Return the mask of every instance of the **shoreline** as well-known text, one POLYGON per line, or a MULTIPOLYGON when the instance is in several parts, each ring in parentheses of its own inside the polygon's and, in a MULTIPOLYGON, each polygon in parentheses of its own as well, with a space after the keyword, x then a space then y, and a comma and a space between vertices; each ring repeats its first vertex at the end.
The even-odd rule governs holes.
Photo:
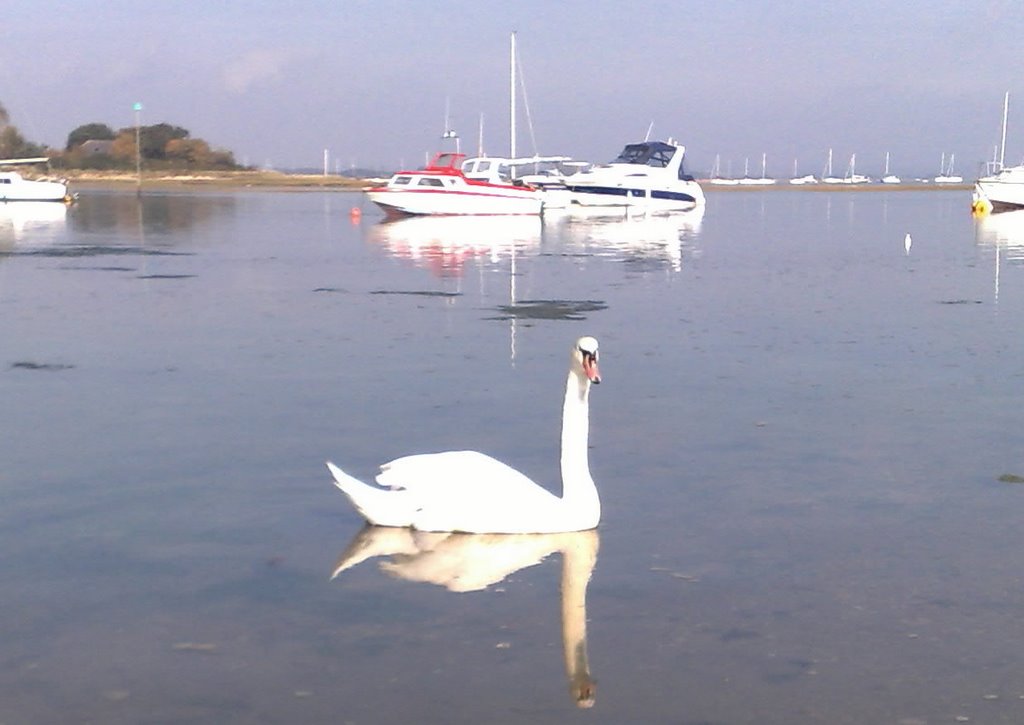
MULTIPOLYGON (((174 173, 162 171, 143 171, 141 183, 142 190, 265 190, 322 191, 326 190, 350 192, 363 191, 375 184, 375 180, 319 174, 296 174, 273 171, 210 171, 190 173, 174 173)), ((854 185, 840 184, 806 184, 796 185, 787 183, 736 185, 711 184, 708 179, 697 180, 705 193, 728 192, 794 192, 803 191, 819 193, 842 192, 968 191, 974 188, 973 182, 950 184, 921 183, 917 182, 894 184, 871 183, 854 185)), ((132 172, 70 170, 62 176, 73 191, 99 189, 131 189, 139 187, 139 178, 132 172)))
POLYGON ((722 191, 727 192, 773 191, 784 192, 806 191, 813 192, 871 192, 892 191, 896 192, 911 191, 971 191, 974 187, 974 182, 954 183, 923 183, 915 182, 895 184, 870 183, 864 184, 797 184, 781 183, 760 185, 756 184, 736 185, 713 184, 706 180, 697 180, 705 193, 722 191))
MULTIPOLYGON (((181 189, 212 190, 262 189, 269 190, 316 190, 361 191, 371 184, 370 180, 332 175, 310 174, 294 174, 272 171, 199 171, 192 173, 176 173, 160 171, 142 171, 141 188, 155 190, 181 189)), ((88 189, 134 189, 140 186, 139 176, 130 172, 69 170, 60 176, 68 183, 71 192, 88 189)))

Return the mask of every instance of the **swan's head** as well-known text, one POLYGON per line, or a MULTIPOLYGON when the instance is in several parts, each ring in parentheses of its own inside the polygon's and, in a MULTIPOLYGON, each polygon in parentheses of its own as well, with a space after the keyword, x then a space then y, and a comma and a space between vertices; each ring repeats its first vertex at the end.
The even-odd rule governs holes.
POLYGON ((600 377, 598 365, 598 341, 593 337, 585 336, 578 339, 575 344, 573 351, 573 359, 581 368, 584 375, 591 383, 600 384, 600 377))

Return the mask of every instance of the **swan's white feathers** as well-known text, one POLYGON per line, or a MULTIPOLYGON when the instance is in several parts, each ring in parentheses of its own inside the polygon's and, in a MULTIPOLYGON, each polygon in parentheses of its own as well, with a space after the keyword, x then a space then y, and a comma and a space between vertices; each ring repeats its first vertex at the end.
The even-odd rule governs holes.
POLYGON ((376 478, 377 486, 367 484, 349 475, 331 463, 326 463, 337 485, 349 498, 355 507, 371 524, 390 527, 408 527, 422 531, 439 532, 542 534, 585 530, 596 527, 600 517, 600 503, 587 464, 588 391, 591 384, 600 380, 597 370, 597 339, 582 336, 573 347, 563 409, 562 448, 562 497, 557 496, 509 466, 485 454, 473 451, 455 451, 405 456, 384 464, 376 478))

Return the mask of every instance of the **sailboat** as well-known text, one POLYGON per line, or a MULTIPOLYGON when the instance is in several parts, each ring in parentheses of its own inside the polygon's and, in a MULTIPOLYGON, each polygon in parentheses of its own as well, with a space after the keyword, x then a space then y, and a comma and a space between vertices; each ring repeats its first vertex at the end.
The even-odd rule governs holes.
POLYGON ((711 184, 718 185, 728 185, 732 186, 740 183, 735 179, 721 176, 720 163, 720 155, 716 154, 715 160, 709 181, 711 184))
POLYGON ((794 159, 793 168, 793 176, 790 178, 789 183, 795 185, 800 185, 813 184, 818 182, 818 180, 813 174, 809 174, 802 176, 798 176, 798 163, 797 159, 794 159))
POLYGON ((963 177, 953 173, 955 154, 951 153, 948 167, 946 167, 945 160, 945 154, 943 151, 940 167, 940 174, 934 178, 934 183, 963 183, 963 177))
POLYGON ((855 170, 856 153, 850 155, 851 156, 846 175, 843 180, 843 183, 848 184, 862 184, 870 182, 870 178, 865 175, 857 174, 855 170))
POLYGON ((901 183, 900 177, 890 173, 890 155, 888 150, 885 155, 885 162, 883 175, 881 181, 884 184, 897 184, 901 183))
POLYGON ((843 183, 843 179, 833 175, 833 149, 829 148, 828 152, 827 163, 824 171, 823 172, 822 182, 828 184, 839 184, 843 183))
POLYGON ((766 174, 766 154, 762 153, 762 173, 760 178, 754 178, 749 175, 749 161, 745 158, 745 165, 744 178, 739 181, 740 184, 747 185, 766 185, 775 184, 776 180, 772 178, 768 178, 766 174))
POLYGON ((1015 210, 1024 208, 1024 165, 1004 166, 1006 133, 1009 93, 1004 95, 1004 104, 1001 137, 997 158, 993 159, 991 172, 976 181, 973 196, 973 209, 978 212, 1015 210))
MULTIPOLYGON (((56 181, 50 180, 31 180, 14 171, 0 171, 0 202, 31 201, 54 201, 70 203, 75 198, 69 193, 67 182, 63 180, 56 181)), ((0 159, 0 167, 20 165, 49 164, 49 157, 35 157, 31 158, 0 159)))
POLYGON ((766 170, 766 153, 762 153, 762 173, 760 178, 756 180, 758 184, 770 185, 776 183, 776 179, 767 177, 766 170))

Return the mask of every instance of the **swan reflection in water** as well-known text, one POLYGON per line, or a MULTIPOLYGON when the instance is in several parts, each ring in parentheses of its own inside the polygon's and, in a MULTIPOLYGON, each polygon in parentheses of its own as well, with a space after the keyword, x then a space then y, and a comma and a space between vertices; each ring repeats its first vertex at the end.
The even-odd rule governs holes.
POLYGON ((535 252, 540 243, 541 221, 539 216, 506 215, 502 216, 420 216, 382 222, 368 229, 368 239, 383 246, 393 257, 410 260, 419 266, 425 267, 439 277, 462 277, 466 263, 477 259, 494 265, 514 253, 535 252))
POLYGON ((409 581, 430 583, 458 593, 482 590, 499 582, 518 570, 538 564, 554 552, 562 555, 561 610, 564 656, 571 696, 578 707, 591 708, 595 701, 595 684, 590 675, 586 642, 586 589, 596 562, 599 540, 596 530, 554 534, 472 534, 426 533, 404 528, 367 526, 358 533, 339 558, 332 573, 332 579, 351 567, 374 557, 389 557, 379 567, 392 576, 409 581))

